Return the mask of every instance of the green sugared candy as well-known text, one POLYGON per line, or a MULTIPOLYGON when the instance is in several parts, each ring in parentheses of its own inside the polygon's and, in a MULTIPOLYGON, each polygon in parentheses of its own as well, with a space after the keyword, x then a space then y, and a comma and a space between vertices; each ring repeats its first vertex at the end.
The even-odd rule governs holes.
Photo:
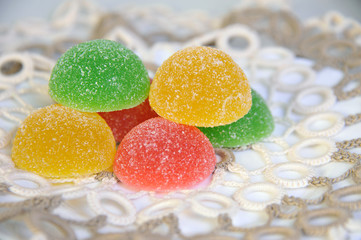
POLYGON ((85 112, 102 112, 115 111, 134 107, 140 104, 148 97, 150 84, 147 71, 139 57, 122 45, 116 42, 108 40, 95 40, 79 44, 71 48, 60 57, 52 71, 51 77, 49 83, 49 95, 57 102, 68 107, 85 112))
POLYGON ((252 144, 261 140, 271 135, 274 129, 274 121, 270 111, 267 106, 264 100, 257 92, 252 89, 252 106, 249 112, 242 118, 237 121, 230 124, 221 126, 213 127, 199 127, 200 130, 207 136, 214 147, 237 147, 252 144))

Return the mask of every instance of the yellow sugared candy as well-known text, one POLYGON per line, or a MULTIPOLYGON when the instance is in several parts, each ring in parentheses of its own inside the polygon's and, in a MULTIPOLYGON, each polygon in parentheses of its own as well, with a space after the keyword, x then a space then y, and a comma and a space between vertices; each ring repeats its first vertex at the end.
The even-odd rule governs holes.
POLYGON ((250 110, 252 103, 251 90, 247 79, 241 68, 225 53, 214 48, 206 47, 190 47, 175 53, 163 63, 157 71, 151 85, 149 99, 151 107, 162 117, 175 122, 188 125, 203 127, 209 127, 229 124, 243 117, 250 110))
POLYGON ((36 111, 29 115, 24 121, 18 130, 13 145, 12 154, 12 158, 16 166, 21 169, 37 173, 42 176, 56 178, 75 177, 87 175, 107 169, 112 165, 116 151, 115 146, 115 141, 111 130, 103 119, 96 113, 85 113, 77 111, 61 105, 52 105, 36 111))

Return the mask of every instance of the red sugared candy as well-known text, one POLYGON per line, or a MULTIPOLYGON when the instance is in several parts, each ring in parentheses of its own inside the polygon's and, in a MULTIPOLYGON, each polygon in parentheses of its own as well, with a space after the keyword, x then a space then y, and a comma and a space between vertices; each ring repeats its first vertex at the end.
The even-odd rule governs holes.
POLYGON ((118 148, 114 164, 114 172, 122 183, 140 190, 161 191, 165 191, 189 188, 199 183, 208 177, 212 173, 215 168, 216 158, 214 150, 208 138, 199 130, 195 127, 178 124, 162 118, 152 118, 140 124, 132 129, 124 138, 118 148))
POLYGON ((111 129, 113 133, 114 137, 117 142, 121 142, 124 137, 132 128, 145 121, 151 118, 158 117, 157 113, 150 107, 148 99, 146 99, 143 103, 133 108, 110 112, 99 112, 99 115, 104 119, 111 129))

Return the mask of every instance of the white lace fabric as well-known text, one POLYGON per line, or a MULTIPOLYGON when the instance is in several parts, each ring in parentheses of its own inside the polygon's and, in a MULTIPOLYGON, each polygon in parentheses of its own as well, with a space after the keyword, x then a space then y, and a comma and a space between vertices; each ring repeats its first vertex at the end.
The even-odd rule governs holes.
POLYGON ((360 139, 361 103, 361 25, 335 12, 301 23, 295 19, 283 1, 249 1, 223 18, 213 19, 204 13, 177 14, 164 7, 141 8, 137 7, 119 8, 116 12, 102 9, 85 0, 65 1, 53 15, 50 22, 22 22, 0 30, 0 239, 240 239, 251 239, 279 235, 287 239, 305 239, 310 236, 325 239, 344 239, 361 237, 361 194, 360 139), (216 149, 216 153, 221 159, 212 175, 204 182, 192 189, 163 193, 129 190, 115 179, 112 173, 104 172, 82 178, 70 179, 49 179, 16 168, 11 159, 11 143, 17 128, 25 117, 36 109, 53 103, 48 94, 47 83, 56 60, 70 45, 95 38, 105 38, 122 42, 140 56, 152 76, 161 62, 176 51, 188 46, 201 45, 214 46, 230 54, 246 73, 251 84, 266 100, 275 120, 276 128, 270 137, 252 145, 236 149, 216 149), (54 225, 59 231, 49 231, 44 222, 54 225), (248 43, 244 47, 238 40, 242 39, 248 43))

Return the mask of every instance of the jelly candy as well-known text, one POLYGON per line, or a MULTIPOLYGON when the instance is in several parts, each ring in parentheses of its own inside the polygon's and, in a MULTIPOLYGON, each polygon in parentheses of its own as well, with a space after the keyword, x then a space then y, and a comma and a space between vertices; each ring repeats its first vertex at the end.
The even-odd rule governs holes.
POLYGON ((114 164, 114 172, 119 179, 127 185, 139 189, 144 190, 167 191, 171 190, 189 188, 200 182, 209 176, 215 168, 216 160, 215 153, 211 144, 204 134, 197 127, 182 125, 159 117, 150 119, 140 124, 131 130, 124 138, 120 144, 117 151, 114 164))
POLYGON ((112 165, 116 151, 115 146, 115 140, 109 127, 103 119, 96 113, 86 113, 71 109, 67 107, 56 104, 38 110, 29 115, 24 121, 18 130, 13 143, 12 154, 13 161, 18 168, 36 173, 42 176, 55 178, 74 177, 83 176, 102 171, 108 168, 112 165))
MULTIPOLYGON (((110 112, 99 112, 99 115, 105 120, 112 130, 114 137, 117 142, 121 142, 123 138, 132 128, 145 121, 151 118, 158 117, 155 111, 150 107, 148 97, 144 102, 137 106, 133 108, 110 112)), ((152 79, 149 80, 152 82, 152 79)))
POLYGON ((191 47, 179 51, 174 54, 163 63, 157 70, 150 88, 149 99, 151 107, 162 117, 178 123, 196 126, 207 127, 223 125, 231 123, 243 117, 249 110, 252 104, 250 87, 247 79, 241 68, 228 55, 221 51, 210 47, 191 47))
POLYGON ((148 99, 146 99, 143 103, 133 108, 110 112, 99 112, 99 114, 107 123, 111 129, 113 133, 114 137, 117 142, 121 142, 124 137, 132 128, 145 121, 151 118, 158 117, 155 111, 150 107, 148 99))
POLYGON ((244 117, 233 123, 227 125, 215 127, 201 127, 199 128, 210 140, 214 147, 237 147, 246 145, 254 143, 259 141, 269 136, 273 132, 274 128, 274 123, 273 118, 263 98, 254 90, 252 90, 252 106, 250 110, 244 117))
POLYGON ((130 50, 118 43, 108 40, 95 40, 79 44, 71 48, 60 57, 53 69, 49 83, 49 94, 55 101, 65 106, 85 112, 102 112, 115 111, 135 107, 144 101, 148 96, 150 84, 147 71, 140 59, 130 50))

